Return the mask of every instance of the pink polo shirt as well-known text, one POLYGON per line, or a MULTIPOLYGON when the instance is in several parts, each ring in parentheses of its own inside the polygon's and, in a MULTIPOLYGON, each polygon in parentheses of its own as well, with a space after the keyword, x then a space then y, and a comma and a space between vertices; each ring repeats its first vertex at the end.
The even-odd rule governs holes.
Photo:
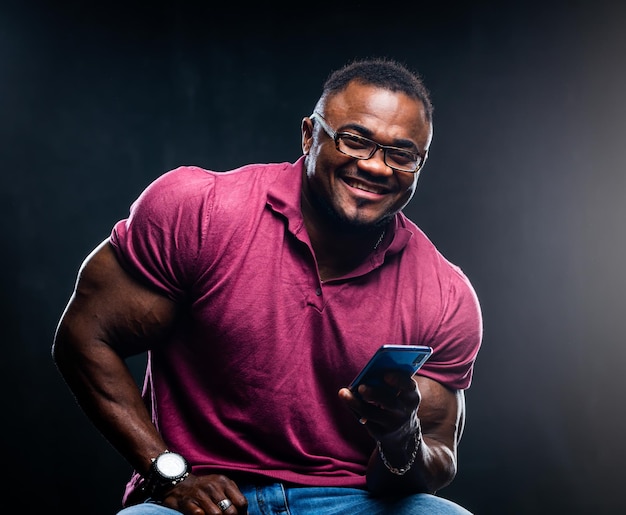
MULTIPOLYGON (((402 214, 398 214, 380 247, 357 269, 342 278, 321 282, 300 209, 300 192, 304 159, 292 163, 250 165, 227 172, 213 172, 190 166, 177 168, 156 179, 132 205, 129 218, 116 223, 110 239, 125 269, 168 297, 187 306, 187 323, 176 332, 167 345, 150 350, 144 393, 155 423, 170 448, 186 456, 196 474, 214 472, 251 474, 302 485, 365 487, 366 465, 375 443, 336 396, 339 389, 348 385, 378 346, 385 343, 430 345, 435 351, 420 373, 455 389, 469 388, 482 334, 482 320, 475 292, 461 270, 443 257, 425 235, 402 214)), ((135 474, 127 486, 127 497, 137 486, 139 479, 135 474)))

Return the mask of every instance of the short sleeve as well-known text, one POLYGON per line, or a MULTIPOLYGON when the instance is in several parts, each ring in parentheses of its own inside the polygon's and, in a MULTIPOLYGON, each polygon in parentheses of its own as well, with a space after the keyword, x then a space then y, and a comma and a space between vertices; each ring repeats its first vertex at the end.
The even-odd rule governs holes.
POLYGON ((139 280, 174 300, 180 300, 195 277, 198 255, 202 247, 211 210, 214 178, 212 174, 198 167, 179 167, 160 176, 146 188, 131 206, 129 216, 115 224, 109 239, 123 267, 139 280))
POLYGON ((438 328, 430 344, 436 351, 421 372, 425 376, 437 381, 453 389, 468 389, 471 384, 475 362, 482 342, 483 330, 483 322, 480 306, 475 290, 467 278, 459 269, 455 267, 456 274, 452 274, 449 286, 447 299, 438 328))

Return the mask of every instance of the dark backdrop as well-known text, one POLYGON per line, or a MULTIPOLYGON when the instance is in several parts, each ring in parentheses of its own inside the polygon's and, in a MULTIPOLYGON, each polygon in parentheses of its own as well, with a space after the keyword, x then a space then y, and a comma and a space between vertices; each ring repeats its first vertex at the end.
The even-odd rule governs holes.
POLYGON ((623 224, 625 219, 626 73, 626 8, 620 2, 540 1, 536 2, 422 2, 402 3, 326 2, 262 8, 185 2, 2 2, 0 9, 0 118, 2 265, 0 270, 2 333, 3 452, 8 459, 2 487, 23 513, 111 515, 117 508, 129 467, 86 420, 53 365, 49 352, 55 327, 70 294, 80 262, 127 212, 130 202, 156 176, 180 163, 222 170, 250 162, 294 160, 300 155, 299 121, 311 112, 327 72, 354 57, 391 55, 423 73, 436 107, 434 143, 415 198, 407 211, 451 260, 462 266, 475 285, 484 309, 485 335, 472 387, 467 394, 468 415, 457 480, 441 492, 479 514, 617 513, 622 509, 626 423, 624 411, 626 247, 623 224))

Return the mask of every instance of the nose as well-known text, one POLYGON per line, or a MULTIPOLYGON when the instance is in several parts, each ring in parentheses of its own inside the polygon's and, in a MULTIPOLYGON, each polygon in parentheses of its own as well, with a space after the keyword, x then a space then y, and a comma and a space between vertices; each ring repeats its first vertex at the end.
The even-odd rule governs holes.
POLYGON ((386 164, 385 159, 384 148, 379 147, 369 159, 363 159, 359 160, 360 168, 373 175, 393 175, 394 170, 386 164))

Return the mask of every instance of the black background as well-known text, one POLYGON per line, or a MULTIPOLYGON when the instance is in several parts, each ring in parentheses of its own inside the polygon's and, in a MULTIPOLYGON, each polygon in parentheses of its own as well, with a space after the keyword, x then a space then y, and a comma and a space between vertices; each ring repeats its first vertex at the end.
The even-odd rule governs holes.
MULTIPOLYGON (((0 120, 2 264, 0 275, 3 357, 1 361, 3 405, 4 502, 15 501, 18 513, 113 514, 131 469, 87 421, 50 360, 54 328, 70 295, 80 261, 101 241, 147 183, 171 167, 191 163, 220 171, 250 162, 295 160, 300 154, 300 120, 311 112, 328 72, 354 57, 390 56, 421 72, 435 103, 435 131, 430 156, 407 214, 420 224, 447 257, 459 264, 472 279, 484 307, 485 335, 472 387, 467 393, 467 426, 460 450, 459 474, 453 484, 440 492, 479 514, 617 513, 623 511, 623 464, 626 458, 626 423, 623 380, 626 367, 625 324, 626 120, 626 7, 620 2, 547 1, 543 2, 417 2, 405 3, 325 2, 282 6, 229 3, 227 7, 201 2, 28 2, 0 4, 0 120)), ((130 364, 139 373, 141 360, 130 364)))

